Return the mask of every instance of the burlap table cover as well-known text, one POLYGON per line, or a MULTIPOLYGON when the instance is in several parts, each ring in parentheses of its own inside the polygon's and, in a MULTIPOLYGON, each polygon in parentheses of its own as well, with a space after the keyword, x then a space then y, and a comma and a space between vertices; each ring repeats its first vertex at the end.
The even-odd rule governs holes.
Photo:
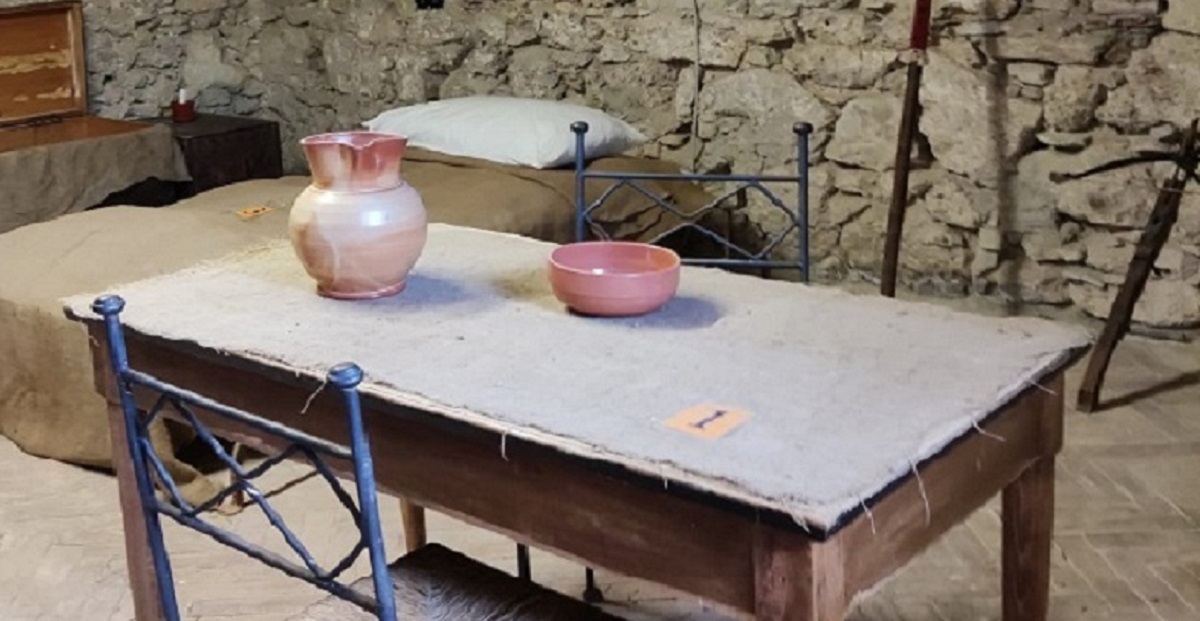
MULTIPOLYGON (((1087 345, 1089 336, 1081 330, 1031 318, 1000 319, 959 313, 939 307, 696 268, 686 268, 678 297, 658 313, 639 318, 601 320, 568 314, 553 297, 543 271, 551 245, 519 236, 434 224, 428 246, 404 294, 379 301, 349 302, 319 298, 287 244, 274 243, 175 274, 95 292, 119 293, 128 301, 122 320, 138 332, 183 341, 319 378, 334 363, 352 359, 367 371, 364 392, 499 432, 502 438, 518 437, 662 478, 665 485, 684 484, 759 507, 787 513, 801 523, 826 528, 962 434, 1087 345), (726 436, 706 440, 670 427, 668 419, 701 403, 743 411, 749 416, 726 436)), ((89 317, 93 293, 64 300, 69 314, 89 317)))

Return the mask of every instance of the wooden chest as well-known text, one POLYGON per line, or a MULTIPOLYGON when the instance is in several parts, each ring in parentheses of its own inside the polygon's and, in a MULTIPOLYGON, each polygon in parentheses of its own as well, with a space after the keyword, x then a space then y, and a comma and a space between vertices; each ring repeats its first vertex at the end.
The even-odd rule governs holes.
POLYGON ((73 1, 0 8, 0 153, 61 142, 130 132, 146 127, 147 123, 99 118, 88 115, 88 101, 83 16, 81 2, 73 1))

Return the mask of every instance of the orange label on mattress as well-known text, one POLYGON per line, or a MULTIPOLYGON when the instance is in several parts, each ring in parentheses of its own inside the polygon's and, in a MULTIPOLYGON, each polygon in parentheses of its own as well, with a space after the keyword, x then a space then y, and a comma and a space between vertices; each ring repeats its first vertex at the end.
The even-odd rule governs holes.
POLYGON ((273 211, 275 208, 264 205, 256 205, 242 209, 236 212, 239 217, 244 220, 249 220, 259 216, 270 211, 273 211))
POLYGON ((668 427, 688 434, 707 439, 717 439, 730 433, 749 418, 749 413, 743 410, 706 404, 687 409, 677 414, 666 421, 668 427))

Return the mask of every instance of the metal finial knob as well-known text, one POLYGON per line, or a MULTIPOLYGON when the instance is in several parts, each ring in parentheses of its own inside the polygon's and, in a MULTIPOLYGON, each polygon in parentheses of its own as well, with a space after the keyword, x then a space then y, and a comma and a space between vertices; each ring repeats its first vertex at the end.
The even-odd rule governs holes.
POLYGON ((327 376, 329 382, 341 389, 347 389, 355 387, 363 380, 364 374, 362 370, 357 364, 350 362, 337 364, 329 370, 327 376))
POLYGON ((116 295, 105 295, 96 298, 91 307, 94 312, 104 317, 108 317, 120 313, 126 305, 124 299, 116 295))

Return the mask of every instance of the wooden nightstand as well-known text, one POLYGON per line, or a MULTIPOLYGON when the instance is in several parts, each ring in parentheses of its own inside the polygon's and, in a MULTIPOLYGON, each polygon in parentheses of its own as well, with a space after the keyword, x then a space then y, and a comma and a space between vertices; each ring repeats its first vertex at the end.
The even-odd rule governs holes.
POLYGON ((146 122, 163 123, 169 125, 184 154, 186 166, 193 180, 189 182, 172 182, 150 179, 110 195, 93 208, 117 205, 128 205, 154 207, 166 206, 210 189, 252 179, 282 177, 282 154, 279 128, 276 122, 251 118, 201 114, 191 123, 173 123, 170 118, 140 119, 146 122))
POLYGON ((186 165, 193 180, 181 193, 180 198, 185 198, 210 189, 252 179, 277 178, 282 176, 282 153, 279 127, 276 122, 254 118, 199 114, 194 122, 174 123, 168 118, 153 121, 169 124, 184 154, 186 165))

